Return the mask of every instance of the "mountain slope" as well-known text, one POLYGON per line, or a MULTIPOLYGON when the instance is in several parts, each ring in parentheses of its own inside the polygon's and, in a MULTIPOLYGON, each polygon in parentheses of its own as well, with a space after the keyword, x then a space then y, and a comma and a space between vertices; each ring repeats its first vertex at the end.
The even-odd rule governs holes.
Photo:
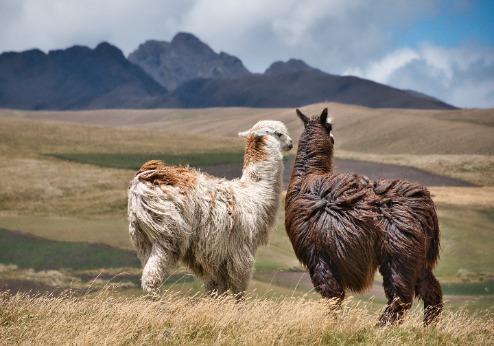
POLYGON ((93 49, 81 46, 74 46, 67 49, 50 51, 47 55, 39 50, 31 50, 19 53, 8 52, 0 55, 0 106, 13 108, 36 109, 75 109, 127 107, 146 107, 155 106, 164 101, 162 95, 166 93, 166 89, 162 87, 137 66, 129 62, 119 49, 107 43, 102 43, 93 49))
POLYGON ((308 104, 327 101, 359 105, 375 108, 403 108, 426 109, 454 109, 454 107, 439 100, 395 88, 353 76, 339 76, 327 74, 317 70, 292 71, 288 68, 289 72, 250 75, 240 78, 216 80, 210 79, 196 79, 185 83, 178 87, 174 94, 183 107, 243 106, 252 107, 295 107, 308 104))
POLYGON ((244 66, 240 59, 223 52, 219 53, 214 52, 209 46, 190 33, 181 33, 175 35, 171 42, 151 40, 145 42, 129 55, 128 60, 138 65, 158 82, 168 89, 174 89, 180 84, 188 80, 196 78, 227 78, 244 76, 250 73, 244 66))

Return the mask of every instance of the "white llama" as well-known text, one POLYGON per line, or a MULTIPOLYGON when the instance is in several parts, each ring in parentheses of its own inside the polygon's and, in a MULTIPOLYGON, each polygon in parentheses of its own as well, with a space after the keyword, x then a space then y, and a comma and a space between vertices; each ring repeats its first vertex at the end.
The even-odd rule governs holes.
POLYGON ((252 272, 257 246, 267 243, 269 230, 273 225, 279 204, 283 169, 282 152, 292 149, 292 141, 284 124, 278 121, 259 121, 250 129, 238 135, 247 138, 242 177, 232 180, 220 179, 187 167, 166 166, 162 161, 150 161, 144 164, 131 182, 128 195, 129 233, 143 267, 142 287, 146 293, 157 294, 168 270, 180 260, 204 281, 206 290, 209 294, 221 294, 229 290, 240 296, 246 289, 252 272))

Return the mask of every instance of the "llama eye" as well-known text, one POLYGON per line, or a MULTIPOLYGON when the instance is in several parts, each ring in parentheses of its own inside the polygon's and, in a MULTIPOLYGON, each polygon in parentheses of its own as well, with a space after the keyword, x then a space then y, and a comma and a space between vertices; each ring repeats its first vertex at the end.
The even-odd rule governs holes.
POLYGON ((281 138, 282 134, 278 132, 276 132, 277 137, 281 138))

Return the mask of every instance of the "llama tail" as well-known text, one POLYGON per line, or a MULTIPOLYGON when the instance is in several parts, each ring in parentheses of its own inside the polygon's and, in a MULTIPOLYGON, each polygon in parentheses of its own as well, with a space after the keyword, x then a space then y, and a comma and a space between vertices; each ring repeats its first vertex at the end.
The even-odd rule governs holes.
POLYGON ((171 248, 172 239, 176 239, 180 233, 183 237, 183 232, 188 230, 187 224, 180 210, 184 210, 183 206, 185 202, 178 196, 176 196, 172 193, 166 193, 159 187, 139 180, 138 174, 131 182, 128 193, 128 207, 129 231, 131 238, 136 246, 142 243, 142 237, 136 238, 137 231, 145 234, 148 243, 160 243, 164 249, 171 248))
MULTIPOLYGON (((426 265, 428 269, 432 270, 436 265, 439 258, 440 242, 440 232, 437 214, 435 208, 431 207, 433 208, 431 212, 432 222, 432 228, 429 229, 428 236, 429 240, 426 259, 427 259, 426 265)), ((434 203, 431 201, 432 207, 434 203)))

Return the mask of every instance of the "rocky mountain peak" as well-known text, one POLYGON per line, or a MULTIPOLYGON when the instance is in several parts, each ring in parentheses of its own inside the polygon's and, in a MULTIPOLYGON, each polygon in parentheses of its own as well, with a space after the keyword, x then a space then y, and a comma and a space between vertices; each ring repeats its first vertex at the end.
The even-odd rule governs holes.
POLYGON ((101 42, 95 47, 94 51, 98 54, 106 55, 125 59, 125 57, 120 49, 113 45, 107 42, 101 42))
POLYGON ((186 81, 197 78, 211 78, 215 79, 240 77, 251 73, 244 66, 241 60, 236 57, 223 52, 217 53, 193 34, 182 32, 176 34, 170 42, 162 41, 147 41, 139 46, 136 50, 129 55, 128 59, 133 63, 138 65, 159 83, 169 89, 174 89, 180 84, 186 81))
POLYGON ((302 60, 298 59, 290 59, 285 62, 281 61, 277 61, 273 63, 266 69, 265 74, 268 75, 284 74, 288 73, 305 72, 323 72, 318 69, 312 67, 307 64, 302 60))

